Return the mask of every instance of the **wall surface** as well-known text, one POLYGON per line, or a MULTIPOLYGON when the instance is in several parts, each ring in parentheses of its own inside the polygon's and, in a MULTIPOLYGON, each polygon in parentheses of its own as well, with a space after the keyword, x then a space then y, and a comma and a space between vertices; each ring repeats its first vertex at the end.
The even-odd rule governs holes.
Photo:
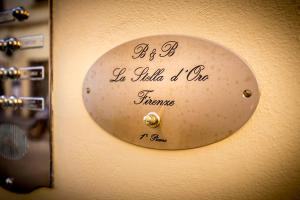
POLYGON ((16 195, 0 189, 0 199, 50 200, 67 199, 104 200, 109 199, 120 200, 169 199, 180 200, 219 199, 223 200, 300 199, 300 69, 300 3, 296 1, 239 1, 223 1, 197 0, 193 1, 155 0, 150 1, 58 0, 53 2, 53 68, 54 72, 53 95, 53 121, 54 189, 40 189, 28 195, 16 195), (93 121, 84 108, 81 93, 82 84, 86 73, 98 57, 117 45, 136 38, 159 34, 181 34, 209 39, 225 46, 237 53, 251 66, 258 80, 261 92, 261 98, 257 110, 249 121, 237 132, 223 141, 197 149, 178 151, 162 151, 143 148, 126 143, 108 134, 93 121))

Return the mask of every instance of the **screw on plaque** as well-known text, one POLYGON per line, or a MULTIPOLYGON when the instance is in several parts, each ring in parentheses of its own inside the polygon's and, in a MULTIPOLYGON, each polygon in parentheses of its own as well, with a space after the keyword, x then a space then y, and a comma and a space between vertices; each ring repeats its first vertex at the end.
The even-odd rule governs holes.
POLYGON ((12 15, 19 21, 23 21, 29 18, 30 13, 21 6, 17 7, 12 9, 12 15))

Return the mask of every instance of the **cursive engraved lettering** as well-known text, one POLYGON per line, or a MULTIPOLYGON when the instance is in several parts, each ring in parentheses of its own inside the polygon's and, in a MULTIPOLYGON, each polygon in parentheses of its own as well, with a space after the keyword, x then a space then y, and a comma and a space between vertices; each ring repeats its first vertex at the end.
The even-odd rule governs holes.
POLYGON ((148 134, 142 134, 139 139, 141 140, 142 139, 145 137, 148 137, 148 134))
POLYGON ((131 57, 134 59, 146 57, 145 56, 149 48, 149 44, 143 43, 139 44, 134 48, 134 54, 136 54, 131 57))
POLYGON ((138 93, 137 97, 138 96, 137 100, 134 100, 134 104, 139 105, 139 104, 144 105, 154 105, 167 106, 171 106, 175 105, 175 100, 161 100, 153 99, 149 96, 149 92, 150 93, 154 92, 154 90, 142 90, 138 93))
POLYGON ((155 55, 156 55, 156 49, 153 49, 151 53, 150 52, 150 56, 149 60, 152 61, 153 60, 155 55))
MULTIPOLYGON (((167 139, 163 139, 159 137, 161 136, 158 134, 151 134, 149 140, 152 142, 167 142, 167 139)), ((147 133, 143 133, 145 134, 141 134, 139 138, 140 140, 145 139, 149 137, 149 134, 147 133)))
POLYGON ((161 48, 161 51, 164 53, 159 54, 160 57, 164 57, 168 56, 170 57, 174 55, 176 50, 178 46, 178 42, 176 41, 169 41, 165 43, 164 43, 161 48))
POLYGON ((150 140, 151 141, 163 142, 167 142, 167 140, 165 139, 161 139, 159 135, 157 134, 152 134, 150 140))
POLYGON ((187 78, 187 81, 206 81, 208 79, 208 75, 202 75, 201 72, 202 71, 206 68, 205 67, 204 65, 199 65, 195 67, 189 71, 186 78, 187 78))
POLYGON ((183 72, 184 68, 182 68, 178 73, 177 75, 172 76, 170 80, 173 81, 177 81, 180 74, 183 72))
POLYGON ((156 70, 153 74, 149 74, 148 71, 149 71, 149 67, 139 67, 134 70, 134 72, 135 78, 131 78, 132 83, 133 82, 140 81, 163 81, 164 77, 162 75, 165 70, 164 68, 160 68, 156 70))
POLYGON ((126 77, 122 75, 125 73, 126 69, 127 68, 115 68, 113 71, 113 73, 114 79, 110 79, 110 82, 117 82, 121 81, 122 82, 126 80, 126 77))

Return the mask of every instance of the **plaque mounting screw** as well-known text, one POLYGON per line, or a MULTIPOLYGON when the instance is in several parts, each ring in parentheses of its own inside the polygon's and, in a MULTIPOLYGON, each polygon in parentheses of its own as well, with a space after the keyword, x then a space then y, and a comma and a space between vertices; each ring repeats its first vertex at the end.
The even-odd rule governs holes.
POLYGON ((91 89, 90 88, 86 88, 86 92, 88 95, 91 91, 91 89))
POLYGON ((160 118, 158 114, 154 112, 149 112, 143 119, 145 124, 150 127, 153 128, 155 128, 159 126, 160 124, 160 118))
POLYGON ((246 98, 248 98, 252 96, 252 91, 248 89, 247 89, 243 91, 243 96, 246 98))

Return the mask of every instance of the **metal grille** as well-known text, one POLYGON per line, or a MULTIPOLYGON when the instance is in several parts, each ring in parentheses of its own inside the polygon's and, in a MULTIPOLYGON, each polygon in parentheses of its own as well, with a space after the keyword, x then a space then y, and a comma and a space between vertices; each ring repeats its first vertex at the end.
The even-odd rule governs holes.
POLYGON ((4 124, 0 125, 0 154, 3 158, 11 160, 18 160, 22 158, 26 153, 28 148, 27 139, 25 131, 13 124, 4 124))

